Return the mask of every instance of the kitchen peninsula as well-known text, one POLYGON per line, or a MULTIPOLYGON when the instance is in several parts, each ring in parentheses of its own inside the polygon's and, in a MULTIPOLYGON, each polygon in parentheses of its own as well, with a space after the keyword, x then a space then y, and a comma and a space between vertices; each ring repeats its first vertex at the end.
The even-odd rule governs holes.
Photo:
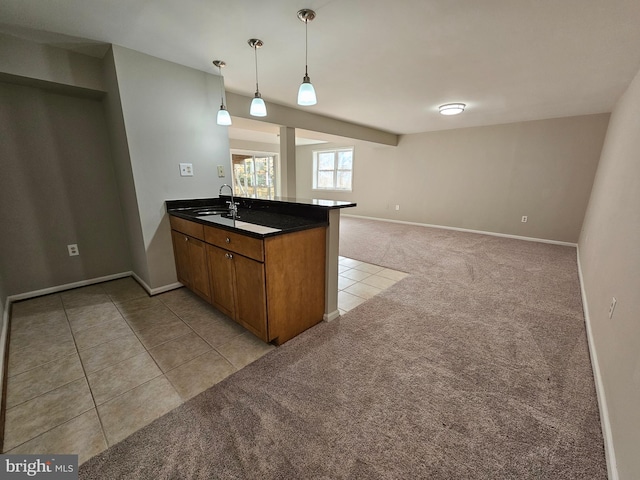
POLYGON ((357 206, 350 202, 277 198, 271 200, 235 197, 236 211, 229 208, 231 197, 222 195, 218 198, 166 201, 166 208, 170 218, 171 230, 178 279, 181 283, 266 342, 281 344, 321 321, 337 318, 337 277, 340 209, 357 206))

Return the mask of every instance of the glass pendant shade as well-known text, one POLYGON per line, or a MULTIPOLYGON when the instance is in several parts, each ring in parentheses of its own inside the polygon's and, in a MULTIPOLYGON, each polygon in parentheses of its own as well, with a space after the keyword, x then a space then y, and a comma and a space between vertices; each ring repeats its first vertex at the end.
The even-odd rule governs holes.
POLYGON ((267 111, 265 103, 263 99, 259 95, 257 92, 251 103, 250 110, 250 115, 260 117, 264 117, 267 115, 267 111))
POLYGON ((232 123, 230 115, 224 106, 225 105, 221 105, 219 112, 218 110, 217 119, 217 124, 219 125, 228 126, 232 125, 232 123))
POLYGON ((317 99, 314 87, 313 87, 308 76, 305 76, 302 83, 299 88, 298 97, 297 103, 302 106, 309 106, 317 104, 317 99))

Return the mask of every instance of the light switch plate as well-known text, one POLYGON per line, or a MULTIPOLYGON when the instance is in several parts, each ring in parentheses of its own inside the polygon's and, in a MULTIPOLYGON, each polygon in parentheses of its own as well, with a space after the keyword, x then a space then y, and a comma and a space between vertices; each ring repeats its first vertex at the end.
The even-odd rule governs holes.
POLYGON ((193 165, 190 163, 181 163, 179 164, 180 168, 180 175, 183 176, 193 176, 193 165))
POLYGON ((224 166, 222 165, 218 165, 217 168, 218 177, 225 177, 224 166))

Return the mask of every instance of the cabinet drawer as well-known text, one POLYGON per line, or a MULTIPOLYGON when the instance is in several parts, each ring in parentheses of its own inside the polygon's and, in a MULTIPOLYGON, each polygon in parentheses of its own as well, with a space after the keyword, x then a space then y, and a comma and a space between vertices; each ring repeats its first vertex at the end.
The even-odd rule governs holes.
POLYGON ((204 240, 203 225, 198 223, 193 222, 177 217, 170 215, 170 224, 172 229, 180 232, 200 240, 204 240))
POLYGON ((205 225, 204 230, 205 242, 215 245, 219 247, 245 256, 251 258, 260 262, 264 262, 264 257, 263 240, 250 237, 225 230, 205 225))

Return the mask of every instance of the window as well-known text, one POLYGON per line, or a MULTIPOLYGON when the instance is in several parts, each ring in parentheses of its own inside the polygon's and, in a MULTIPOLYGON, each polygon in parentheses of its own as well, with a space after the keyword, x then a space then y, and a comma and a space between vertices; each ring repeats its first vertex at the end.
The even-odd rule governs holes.
POLYGON ((244 154, 232 153, 233 179, 234 189, 238 195, 256 198, 274 198, 276 193, 275 186, 275 155, 271 154, 244 154))
POLYGON ((353 162, 353 147, 340 149, 319 151, 313 151, 313 189, 322 190, 352 191, 353 162))

